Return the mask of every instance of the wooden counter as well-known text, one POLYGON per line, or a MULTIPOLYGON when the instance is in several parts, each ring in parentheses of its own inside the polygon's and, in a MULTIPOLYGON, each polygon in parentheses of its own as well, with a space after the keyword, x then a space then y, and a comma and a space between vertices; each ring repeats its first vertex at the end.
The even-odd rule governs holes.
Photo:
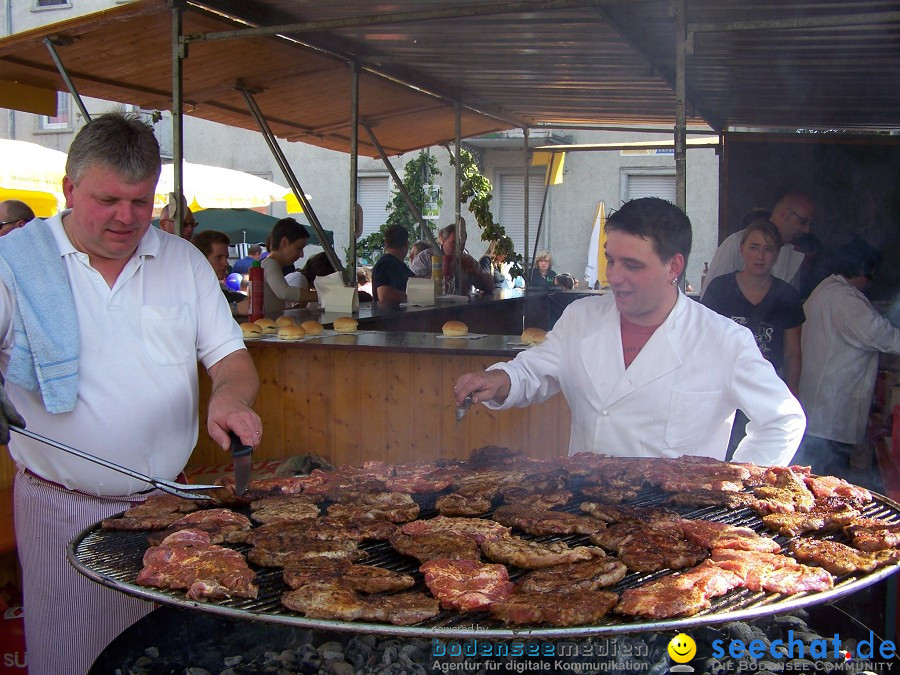
MULTIPOLYGON (((533 457, 544 457, 567 453, 571 412, 560 394, 541 404, 507 411, 490 411, 482 405, 474 405, 460 424, 456 422, 452 389, 459 375, 514 357, 518 350, 510 346, 519 336, 490 335, 479 339, 443 339, 434 334, 398 332, 360 332, 356 334, 325 337, 294 343, 265 340, 246 343, 262 382, 256 408, 263 420, 264 438, 254 456, 263 460, 315 452, 336 465, 374 460, 395 462, 467 457, 473 448, 496 443, 523 450, 533 457)), ((210 440, 202 423, 200 437, 189 467, 228 461, 225 452, 210 440)), ((201 420, 205 420, 210 383, 204 372, 201 378, 201 420)))

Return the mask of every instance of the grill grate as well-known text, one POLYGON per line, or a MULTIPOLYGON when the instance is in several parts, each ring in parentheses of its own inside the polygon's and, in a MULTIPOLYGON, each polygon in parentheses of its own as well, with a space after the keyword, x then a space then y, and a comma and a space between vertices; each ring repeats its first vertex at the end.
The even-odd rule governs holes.
MULTIPOLYGON (((790 595, 737 589, 712 600, 711 607, 688 618, 647 621, 611 614, 595 625, 560 628, 508 628, 485 612, 460 613, 445 610, 431 620, 412 626, 401 626, 306 618, 280 605, 280 595, 289 588, 283 583, 281 569, 250 566, 257 572, 258 598, 254 600, 241 598, 207 603, 187 599, 183 592, 137 586, 133 581, 142 567, 142 558, 147 546, 147 532, 104 531, 96 523, 78 535, 68 546, 69 561, 82 573, 100 583, 128 594, 158 602, 238 618, 261 620, 307 628, 415 637, 490 638, 534 637, 543 638, 622 634, 654 630, 672 630, 737 620, 747 620, 835 600, 879 581, 900 570, 900 563, 865 574, 859 573, 837 578, 833 590, 790 595)), ((733 510, 722 507, 670 507, 684 518, 712 520, 737 526, 745 526, 767 536, 771 536, 756 513, 747 508, 733 510)), ((410 590, 427 591, 415 559, 400 555, 386 542, 373 542, 360 545, 370 556, 363 563, 413 575, 419 582, 410 590)), ((862 515, 900 523, 900 504, 873 492, 874 501, 867 506, 862 515)), ((630 573, 608 590, 619 592, 672 573, 664 570, 653 573, 630 573)), ((637 497, 626 503, 630 506, 663 506, 668 493, 655 488, 644 488, 637 497)), ((530 537, 540 542, 563 541, 572 546, 591 545, 586 535, 554 536, 530 537)), ((422 519, 437 515, 434 496, 419 499, 422 519)), ((558 510, 580 514, 580 502, 589 500, 579 497, 558 510)), ((529 571, 511 568, 510 579, 515 580, 529 571)), ((782 535, 771 537, 784 548, 790 540, 782 535)), ((823 538, 842 540, 842 533, 830 533, 823 538)), ((229 545, 245 554, 249 545, 229 545)))

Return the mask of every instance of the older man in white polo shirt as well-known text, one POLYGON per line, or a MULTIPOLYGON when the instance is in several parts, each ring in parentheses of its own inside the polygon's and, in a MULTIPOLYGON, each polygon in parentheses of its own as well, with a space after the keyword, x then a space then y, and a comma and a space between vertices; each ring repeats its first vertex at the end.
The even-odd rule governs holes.
MULTIPOLYGON (((252 408, 259 381, 213 271, 201 253, 188 242, 150 227, 154 191, 160 169, 159 149, 151 128, 135 117, 112 113, 95 118, 81 130, 70 148, 63 187, 69 209, 48 220, 36 220, 0 241, 0 361, 7 378, 7 393, 32 430, 148 475, 172 479, 183 469, 198 437, 198 360, 207 368, 213 383, 206 429, 223 448, 230 447, 228 432, 233 430, 245 444, 256 445, 261 435, 261 421, 252 408), (21 250, 29 250, 34 261, 22 262, 21 250)), ((19 469, 15 484, 16 532, 23 577, 29 672, 33 675, 84 675, 100 651, 128 625, 152 609, 152 605, 105 588, 79 575, 65 563, 65 543, 79 531, 144 499, 148 485, 16 435, 9 446, 19 469)))

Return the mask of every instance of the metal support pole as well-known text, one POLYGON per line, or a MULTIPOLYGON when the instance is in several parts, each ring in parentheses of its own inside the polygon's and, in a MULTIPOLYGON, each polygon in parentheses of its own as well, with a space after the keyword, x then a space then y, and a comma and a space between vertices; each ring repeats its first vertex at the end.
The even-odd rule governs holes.
POLYGON ((344 269, 325 233, 303 190, 275 138, 270 128, 251 93, 243 87, 236 88, 242 95, 249 110, 272 154, 296 198, 300 203, 310 223, 316 231, 319 237, 321 246, 334 269, 343 273, 344 269))
POLYGON ((384 164, 391 176, 410 212, 417 221, 424 236, 435 251, 440 248, 431 230, 431 227, 426 224, 424 219, 416 206, 399 176, 393 166, 390 162, 383 148, 371 128, 368 124, 362 123, 361 126, 365 129, 369 136, 371 141, 378 152, 384 164))
POLYGON ((549 173, 552 169, 556 154, 552 152, 547 171, 547 175, 545 179, 545 184, 540 215, 537 230, 535 236, 535 240, 531 260, 535 260, 542 227, 546 204, 549 192, 550 185, 549 178, 549 173))
POLYGON ((524 188, 524 203, 523 207, 524 219, 524 257, 523 264, 526 286, 531 278, 527 270, 530 270, 528 250, 529 248, 529 211, 530 201, 529 160, 529 145, 530 131, 528 127, 523 127, 523 134, 524 141, 523 150, 524 188))
POLYGON ((686 59, 686 5, 685 0, 677 0, 675 4, 676 12, 676 48, 675 61, 676 71, 675 106, 676 122, 674 140, 674 155, 676 171, 676 206, 686 211, 686 59))
POLYGON ((461 104, 457 101, 454 106, 455 110, 455 217, 456 228, 455 249, 455 267, 456 291, 467 294, 467 289, 462 289, 462 281, 461 254, 464 249, 463 244, 464 231, 461 222, 461 150, 461 104))
POLYGON ((351 97, 350 134, 350 180, 349 203, 349 228, 348 265, 344 275, 345 286, 356 287, 357 253, 356 224, 358 176, 358 134, 359 112, 359 64, 353 61, 350 65, 351 73, 351 97))
POLYGON ((169 214, 174 222, 174 233, 180 237, 183 231, 183 222, 185 215, 183 192, 183 61, 186 56, 186 47, 182 36, 183 20, 183 8, 182 3, 176 0, 170 0, 169 4, 172 12, 172 106, 173 148, 173 176, 175 199, 175 206, 174 213, 169 214))
POLYGON ((47 48, 67 88, 74 99, 77 106, 86 122, 90 121, 91 117, 86 108, 82 99, 69 76, 67 71, 63 65, 53 43, 50 38, 44 38, 43 42, 47 48))

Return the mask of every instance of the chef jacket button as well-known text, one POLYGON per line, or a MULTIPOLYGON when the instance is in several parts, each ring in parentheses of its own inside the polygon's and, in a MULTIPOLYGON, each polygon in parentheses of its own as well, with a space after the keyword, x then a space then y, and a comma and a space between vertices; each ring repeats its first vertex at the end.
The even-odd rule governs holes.
POLYGON ((608 410, 603 410, 602 413, 603 416, 608 416, 609 414, 608 410))

